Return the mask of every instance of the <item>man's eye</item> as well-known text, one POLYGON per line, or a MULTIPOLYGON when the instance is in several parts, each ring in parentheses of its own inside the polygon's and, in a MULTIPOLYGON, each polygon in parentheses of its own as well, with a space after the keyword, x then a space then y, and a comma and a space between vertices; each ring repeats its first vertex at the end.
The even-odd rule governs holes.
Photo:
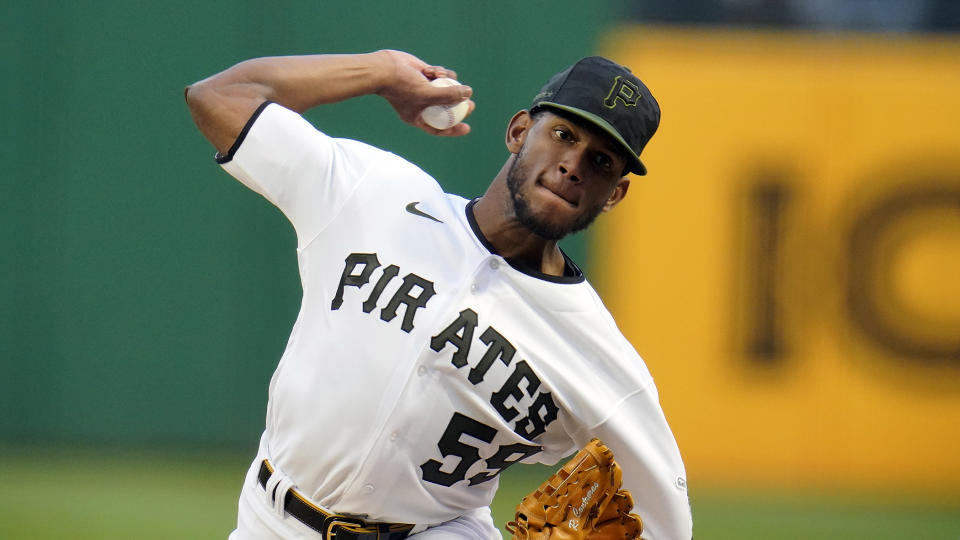
POLYGON ((612 168, 613 164, 612 159, 608 156, 604 154, 596 154, 595 161, 596 165, 604 169, 608 169, 612 168))
POLYGON ((567 140, 571 139, 571 134, 567 131, 561 128, 554 128, 554 134, 561 140, 567 140))

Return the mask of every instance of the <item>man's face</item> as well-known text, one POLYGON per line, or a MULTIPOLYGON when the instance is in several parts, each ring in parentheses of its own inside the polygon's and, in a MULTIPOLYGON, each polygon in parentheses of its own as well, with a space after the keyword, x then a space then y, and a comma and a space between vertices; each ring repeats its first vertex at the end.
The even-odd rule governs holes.
POLYGON ((628 182, 622 175, 626 162, 612 138, 595 129, 549 111, 541 111, 532 120, 522 145, 508 171, 507 182, 517 220, 534 234, 548 240, 557 240, 588 227, 599 214, 615 205, 622 197, 628 182))

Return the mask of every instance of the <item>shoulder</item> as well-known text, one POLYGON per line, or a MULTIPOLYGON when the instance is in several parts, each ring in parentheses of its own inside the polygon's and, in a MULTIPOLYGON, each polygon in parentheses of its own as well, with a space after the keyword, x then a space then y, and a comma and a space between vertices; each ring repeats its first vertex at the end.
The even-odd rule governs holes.
POLYGON ((645 387, 652 383, 652 377, 643 359, 629 339, 624 334, 614 318, 590 283, 585 280, 577 284, 554 286, 554 296, 547 301, 554 302, 563 301, 566 305, 566 311, 558 311, 553 323, 562 328, 581 354, 574 356, 583 364, 577 367, 583 370, 596 370, 613 387, 620 388, 613 394, 621 394, 645 387))

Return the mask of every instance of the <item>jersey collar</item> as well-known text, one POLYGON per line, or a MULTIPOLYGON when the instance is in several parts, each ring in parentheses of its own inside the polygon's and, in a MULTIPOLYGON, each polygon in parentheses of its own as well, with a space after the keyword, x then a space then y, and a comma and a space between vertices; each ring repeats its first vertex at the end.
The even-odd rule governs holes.
MULTIPOLYGON (((555 276, 543 273, 526 265, 516 259, 503 257, 505 261, 514 269, 525 274, 538 279, 555 283, 574 284, 586 281, 583 273, 573 260, 561 249, 561 253, 565 262, 564 276, 555 276)), ((473 207, 479 199, 470 200, 465 209, 466 218, 475 236, 491 254, 499 255, 493 246, 483 234, 478 225, 474 216, 473 207)))

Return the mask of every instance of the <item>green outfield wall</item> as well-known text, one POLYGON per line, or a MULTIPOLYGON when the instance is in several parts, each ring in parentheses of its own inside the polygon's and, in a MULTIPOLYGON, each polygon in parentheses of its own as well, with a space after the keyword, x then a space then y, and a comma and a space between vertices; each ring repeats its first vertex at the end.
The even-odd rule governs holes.
MULTIPOLYGON (((214 151, 193 126, 182 98, 183 86, 253 56, 402 49, 459 71, 461 79, 474 87, 477 106, 469 138, 438 140, 399 122, 387 104, 372 96, 314 111, 307 117, 333 135, 363 139, 409 158, 434 175, 446 189, 471 197, 479 195, 507 156, 502 135, 509 116, 525 106, 548 77, 581 56, 594 52, 600 31, 619 17, 608 2, 293 2, 267 3, 242 0, 229 2, 81 3, 13 2, 0 21, 4 114, 0 126, 3 177, 0 187, 0 443, 26 443, 251 447, 263 425, 267 384, 297 313, 300 294, 292 229, 277 210, 222 172, 212 159, 214 151)), ((567 248, 579 261, 585 258, 583 239, 574 239, 567 248)))

